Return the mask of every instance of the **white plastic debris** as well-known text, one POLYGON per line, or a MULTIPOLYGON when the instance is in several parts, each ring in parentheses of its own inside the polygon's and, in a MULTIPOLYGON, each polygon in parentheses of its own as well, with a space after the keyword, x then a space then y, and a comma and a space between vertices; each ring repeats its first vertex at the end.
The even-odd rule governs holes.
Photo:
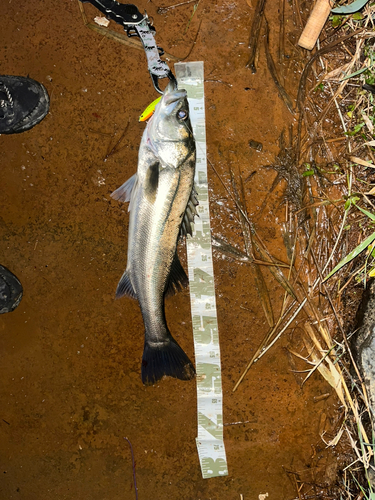
POLYGON ((97 15, 94 19, 94 22, 100 26, 108 27, 108 26, 110 23, 110 21, 104 17, 98 16, 97 15))

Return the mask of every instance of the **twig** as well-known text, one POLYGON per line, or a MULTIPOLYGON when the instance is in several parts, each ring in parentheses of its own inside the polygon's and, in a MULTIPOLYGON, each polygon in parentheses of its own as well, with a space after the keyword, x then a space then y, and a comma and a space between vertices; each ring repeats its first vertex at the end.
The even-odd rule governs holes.
POLYGON ((108 137, 112 137, 112 134, 110 133, 100 131, 89 128, 88 131, 91 133, 101 135, 108 137))
POLYGON ((122 150, 124 148, 119 148, 120 143, 121 143, 124 138, 127 131, 130 123, 130 118, 124 130, 118 140, 112 148, 112 149, 109 150, 109 147, 106 154, 103 159, 104 163, 110 156, 115 154, 122 150))
POLYGON ((279 267, 290 268, 287 264, 280 263, 276 264, 270 261, 265 261, 249 257, 247 254, 236 248, 231 245, 222 239, 218 237, 212 236, 212 245, 214 249, 219 251, 225 255, 242 262, 253 262, 257 264, 266 266, 275 267, 279 267))
POLYGON ((297 165, 299 162, 299 156, 300 154, 301 142, 302 122, 304 114, 304 103, 306 92, 306 88, 307 78, 310 70, 312 66, 316 59, 325 54, 332 51, 334 49, 342 42, 357 35, 361 34, 364 31, 360 29, 350 33, 346 35, 323 47, 314 54, 309 60, 306 64, 302 73, 300 80, 297 98, 297 108, 299 112, 298 128, 297 135, 297 165))
POLYGON ((191 22, 199 6, 199 4, 201 0, 197 0, 194 6, 193 7, 193 12, 188 22, 184 33, 186 34, 190 25, 191 22))
POLYGON ((292 321, 294 320, 306 303, 308 299, 306 297, 293 314, 289 319, 285 326, 283 328, 267 347, 266 347, 254 361, 254 363, 260 360, 261 357, 272 347, 285 331, 289 326, 292 321))
POLYGON ((160 7, 157 9, 157 13, 159 14, 163 14, 167 12, 172 9, 185 5, 195 2, 197 0, 188 0, 183 2, 169 6, 164 7, 160 7))
POLYGON ((297 13, 298 23, 299 21, 299 26, 302 27, 303 25, 301 14, 300 3, 299 5, 299 0, 295 0, 295 5, 293 11, 295 13, 297 13))
MULTIPOLYGON (((122 44, 130 47, 135 48, 144 52, 144 48, 141 41, 131 38, 124 34, 118 33, 116 32, 89 22, 88 21, 82 3, 78 0, 79 7, 82 17, 85 26, 98 33, 106 37, 114 40, 122 44)), ((165 52, 164 56, 174 61, 180 61, 181 59, 169 53, 165 52)))
POLYGON ((284 103, 292 115, 294 116, 295 114, 292 101, 285 89, 280 83, 278 78, 275 64, 269 49, 269 29, 267 20, 265 16, 264 17, 266 30, 265 43, 264 42, 267 61, 267 65, 270 72, 273 80, 284 103))
MULTIPOLYGON (((252 240, 250 227, 247 223, 247 217, 244 217, 243 213, 247 214, 247 210, 244 192, 243 183, 241 182, 241 188, 239 193, 238 191, 232 170, 231 172, 231 181, 234 194, 237 200, 237 204, 242 208, 239 212, 240 223, 244 239, 246 252, 248 256, 251 267, 254 273, 255 283, 266 318, 270 327, 274 327, 274 321, 273 312, 268 290, 262 273, 258 265, 254 261, 253 242, 252 240)), ((240 176, 240 182, 243 179, 240 176)))
POLYGON ((232 88, 232 84, 230 84, 221 80, 209 79, 207 79, 203 81, 207 82, 214 83, 220 83, 225 85, 230 88, 232 88))
POLYGON ((290 305, 287 311, 285 313, 285 302, 284 300, 282 311, 278 320, 275 326, 269 330, 265 337, 243 372, 231 392, 235 392, 240 384, 255 361, 258 357, 264 347, 273 335, 274 333, 280 325, 284 317, 286 317, 293 308, 294 302, 290 305))
POLYGON ((325 282, 323 282, 323 276, 315 256, 314 252, 312 250, 311 254, 316 268, 323 285, 324 289, 330 305, 335 317, 338 326, 343 337, 344 343, 347 351, 350 357, 352 365, 355 370, 362 387, 363 393, 365 395, 366 399, 365 403, 368 404, 368 398, 366 389, 362 378, 352 354, 347 338, 346 334, 338 317, 337 312, 332 300, 331 295, 325 282))
POLYGON ((194 48, 200 31, 203 19, 201 19, 201 20, 198 27, 194 40, 190 49, 188 53, 184 58, 183 58, 179 60, 184 61, 189 58, 194 48))
POLYGON ((285 47, 285 0, 280 0, 280 17, 279 38, 279 47, 278 54, 279 58, 279 62, 281 65, 284 59, 285 47))
POLYGON ((133 479, 136 500, 138 500, 138 490, 136 480, 135 466, 135 462, 133 450, 130 440, 126 437, 123 438, 128 442, 130 448, 132 460, 133 479))
POLYGON ((251 27, 248 48, 250 48, 250 56, 248 61, 246 67, 251 69, 252 73, 256 73, 255 61, 257 49, 258 42, 261 26, 262 19, 266 0, 258 0, 254 13, 253 22, 251 27))
POLYGON ((326 270, 335 253, 337 247, 341 239, 341 235, 343 230, 345 226, 346 220, 348 214, 348 210, 346 210, 344 211, 344 215, 340 228, 339 233, 336 240, 334 247, 322 271, 323 274, 326 270))

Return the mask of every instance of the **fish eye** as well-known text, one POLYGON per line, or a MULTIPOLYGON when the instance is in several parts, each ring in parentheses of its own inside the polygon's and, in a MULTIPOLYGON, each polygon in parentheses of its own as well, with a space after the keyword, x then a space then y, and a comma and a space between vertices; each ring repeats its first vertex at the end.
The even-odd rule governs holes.
POLYGON ((177 117, 182 120, 185 120, 188 116, 188 115, 187 111, 186 111, 182 109, 180 109, 177 113, 177 117))

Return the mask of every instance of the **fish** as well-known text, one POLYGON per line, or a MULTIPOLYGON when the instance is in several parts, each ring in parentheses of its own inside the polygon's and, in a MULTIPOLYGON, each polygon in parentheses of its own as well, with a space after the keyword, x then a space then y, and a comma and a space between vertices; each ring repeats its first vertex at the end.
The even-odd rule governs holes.
POLYGON ((139 150, 137 172, 119 188, 111 194, 113 199, 129 203, 129 223, 127 261, 126 268, 117 286, 116 298, 127 296, 138 300, 142 314, 145 330, 144 348, 141 367, 141 377, 144 385, 153 385, 166 375, 183 380, 189 380, 195 378, 195 369, 189 358, 171 334, 166 323, 164 298, 188 286, 188 278, 180 262, 177 252, 178 240, 192 233, 192 224, 197 213, 198 201, 194 183, 196 156, 196 146, 189 115, 189 107, 186 90, 180 89, 171 81, 167 86, 160 101, 156 106, 154 114, 148 121, 142 137, 139 150))

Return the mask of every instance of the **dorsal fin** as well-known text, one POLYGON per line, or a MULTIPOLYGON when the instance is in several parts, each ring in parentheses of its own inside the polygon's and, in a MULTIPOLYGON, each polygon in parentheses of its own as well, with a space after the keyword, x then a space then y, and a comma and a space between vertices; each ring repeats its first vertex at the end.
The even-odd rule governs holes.
POLYGON ((181 222, 179 237, 187 236, 188 233, 192 236, 193 229, 191 223, 195 222, 194 221, 194 217, 198 214, 196 207, 199 203, 197 197, 197 193, 194 184, 188 201, 188 203, 184 215, 182 219, 182 224, 181 222))
POLYGON ((188 284, 188 278, 179 260, 179 258, 176 251, 172 264, 170 273, 165 292, 165 296, 169 296, 173 295, 177 292, 182 290, 182 288, 186 288, 188 284))

